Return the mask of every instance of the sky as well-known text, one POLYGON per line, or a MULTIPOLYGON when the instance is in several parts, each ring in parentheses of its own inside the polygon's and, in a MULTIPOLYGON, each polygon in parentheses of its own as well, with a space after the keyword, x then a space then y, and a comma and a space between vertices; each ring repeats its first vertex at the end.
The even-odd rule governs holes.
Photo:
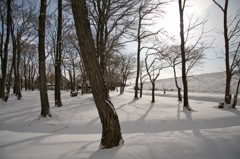
MULTIPOLYGON (((201 20, 208 16, 208 20, 206 24, 206 29, 211 31, 209 34, 209 43, 213 42, 212 48, 206 51, 206 55, 202 65, 196 69, 192 71, 190 75, 193 74, 199 74, 217 72, 225 71, 225 64, 223 59, 218 57, 222 54, 221 53, 224 48, 224 41, 222 32, 223 28, 223 14, 219 7, 214 4, 212 0, 187 0, 187 5, 186 12, 188 16, 194 13, 194 15, 199 17, 200 21, 201 20)), ((165 13, 163 16, 164 18, 159 20, 159 27, 165 27, 169 34, 173 35, 177 38, 179 38, 179 20, 178 1, 176 0, 164 8, 165 13)), ((235 15, 238 9, 240 9, 240 0, 229 0, 229 16, 235 15)), ((160 79, 171 78, 173 77, 173 72, 171 68, 161 71, 160 79)), ((220 4, 224 5, 224 0, 217 0, 220 4)), ((181 76, 180 68, 179 67, 178 76, 181 76)), ((131 46, 131 49, 138 49, 135 47, 131 46)), ((187 23, 187 19, 185 16, 185 20, 187 23)))

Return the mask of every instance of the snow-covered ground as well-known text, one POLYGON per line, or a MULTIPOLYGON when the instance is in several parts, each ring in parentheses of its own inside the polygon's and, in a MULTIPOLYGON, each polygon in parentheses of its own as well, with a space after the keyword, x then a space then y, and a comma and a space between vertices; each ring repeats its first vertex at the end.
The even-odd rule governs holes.
POLYGON ((12 96, 7 104, 2 102, 0 105, 0 159, 105 159, 204 159, 240 159, 240 118, 239 103, 236 109, 230 109, 227 107, 221 110, 217 108, 218 104, 224 95, 204 94, 190 94, 190 104, 194 111, 190 112, 182 110, 182 104, 176 100, 174 92, 163 95, 162 92, 158 92, 155 104, 150 103, 151 99, 150 92, 145 90, 143 98, 137 100, 133 100, 133 93, 129 87, 123 95, 119 95, 119 92, 110 92, 111 98, 118 113, 123 135, 125 142, 124 146, 120 146, 112 149, 104 150, 99 149, 101 134, 101 126, 94 103, 93 98, 91 94, 71 98, 68 92, 62 92, 62 98, 64 106, 60 108, 54 107, 53 100, 54 96, 52 91, 48 92, 51 106, 52 118, 42 118, 38 119, 40 111, 39 91, 23 92, 23 100, 19 101, 12 96))

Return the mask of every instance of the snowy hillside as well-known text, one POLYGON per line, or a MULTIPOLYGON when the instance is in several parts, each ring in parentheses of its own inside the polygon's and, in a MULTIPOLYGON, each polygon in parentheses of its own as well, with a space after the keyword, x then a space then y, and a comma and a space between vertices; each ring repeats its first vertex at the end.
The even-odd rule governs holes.
POLYGON ((23 92, 23 100, 19 101, 13 96, 11 96, 9 102, 0 104, 0 159, 104 159, 206 159, 239 159, 240 153, 240 116, 239 105, 234 109, 225 108, 221 110, 217 108, 218 103, 213 101, 222 97, 222 95, 215 95, 213 99, 205 99, 205 96, 195 94, 198 99, 189 101, 194 111, 189 112, 182 109, 182 104, 170 96, 157 96, 154 104, 150 103, 152 97, 146 94, 151 93, 146 91, 145 94, 140 100, 133 100, 133 93, 128 93, 133 90, 127 88, 126 92, 122 96, 117 92, 111 92, 111 98, 118 113, 123 135, 125 142, 124 146, 120 146, 112 149, 104 150, 100 150, 99 146, 101 134, 101 126, 97 112, 91 94, 71 98, 68 92, 62 92, 62 96, 64 107, 58 108, 53 106, 54 100, 54 95, 52 91, 48 92, 51 105, 52 118, 38 119, 40 111, 39 91, 23 92))
MULTIPOLYGON (((197 92, 216 93, 224 93, 225 87, 225 72, 220 72, 216 73, 212 73, 196 75, 188 77, 188 81, 189 91, 192 92, 197 92)), ((166 79, 158 80, 156 82, 156 89, 161 90, 165 89, 169 90, 173 90, 176 91, 176 87, 175 85, 174 78, 168 78, 170 79, 166 79)), ((233 95, 235 93, 237 85, 237 82, 236 77, 234 77, 232 83, 232 87, 231 87, 233 95)), ((150 82, 146 82, 144 85, 144 89, 151 89, 151 84, 150 82)), ((179 86, 181 83, 182 85, 182 80, 180 76, 178 79, 179 86)))

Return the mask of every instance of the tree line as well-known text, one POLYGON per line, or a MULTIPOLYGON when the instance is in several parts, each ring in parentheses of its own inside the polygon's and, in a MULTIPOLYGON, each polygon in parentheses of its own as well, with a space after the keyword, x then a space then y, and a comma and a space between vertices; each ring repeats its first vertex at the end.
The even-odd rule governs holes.
MULTIPOLYGON (((110 148, 123 143, 118 116, 109 96, 109 87, 120 82, 120 94, 124 93, 126 82, 130 75, 136 75, 134 99, 139 99, 139 85, 141 98, 142 94, 142 87, 147 78, 152 84, 152 102, 154 103, 155 82, 160 75, 161 70, 172 66, 178 94, 178 100, 183 102, 183 107, 191 112, 191 108, 188 99, 188 88, 187 77, 191 69, 201 64, 207 50, 212 48, 212 42, 207 40, 209 33, 206 27, 207 19, 200 20, 193 15, 188 16, 188 24, 185 23, 187 0, 168 1, 162 0, 133 0, 129 1, 121 0, 49 0, 38 0, 2 0, 0 4, 0 20, 1 24, 0 39, 1 75, 0 97, 4 102, 8 100, 12 80, 14 84, 13 93, 20 99, 22 98, 21 91, 23 87, 27 90, 34 90, 34 82, 38 79, 41 103, 41 117, 51 116, 47 91, 47 73, 53 73, 55 77, 55 105, 59 107, 63 105, 61 97, 61 76, 69 77, 71 84, 71 92, 75 91, 77 78, 83 82, 88 81, 92 89, 95 104, 99 114, 102 125, 102 131, 101 148, 110 148), (158 28, 156 22, 165 16, 163 7, 171 3, 178 3, 179 17, 179 36, 180 42, 176 42, 175 38, 168 35, 167 28, 158 28), (132 42, 137 43, 136 53, 126 53, 125 45, 132 42), (177 80, 177 67, 181 67, 181 73, 183 84, 183 97, 181 93, 181 88, 177 80)), ((239 73, 240 61, 239 49, 240 45, 239 34, 240 11, 233 17, 228 16, 228 0, 225 0, 225 5, 223 6, 214 0, 211 1, 223 11, 223 31, 225 46, 223 53, 226 67, 226 77, 225 102, 231 104, 230 91, 231 80, 234 74, 239 73)), ((238 93, 237 87, 236 98, 238 93)), ((238 88, 240 82, 239 77, 238 88)))

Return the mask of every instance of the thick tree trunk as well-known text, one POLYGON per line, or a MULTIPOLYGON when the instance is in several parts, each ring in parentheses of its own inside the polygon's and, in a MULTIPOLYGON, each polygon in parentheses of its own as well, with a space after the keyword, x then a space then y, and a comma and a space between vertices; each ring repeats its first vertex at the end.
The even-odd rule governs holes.
POLYGON ((102 129, 101 148, 111 148, 117 146, 121 143, 123 143, 122 135, 120 126, 117 114, 113 105, 109 97, 109 96, 102 73, 99 66, 96 55, 96 49, 95 49, 89 22, 88 17, 88 12, 85 0, 71 0, 72 4, 72 8, 74 20, 80 48, 81 50, 81 56, 83 60, 86 71, 92 88, 94 100, 99 114, 102 125, 102 129))
POLYGON ((3 49, 4 56, 2 57, 1 66, 2 75, 0 83, 0 98, 5 101, 7 102, 7 98, 5 98, 6 79, 7 75, 7 71, 8 55, 8 48, 10 37, 11 20, 12 18, 12 8, 11 10, 12 4, 12 0, 7 0, 7 28, 6 37, 4 45, 4 51, 3 49))
POLYGON ((46 81, 45 62, 45 28, 46 10, 46 0, 41 0, 40 12, 39 19, 39 42, 38 46, 39 60, 39 67, 40 85, 40 90, 41 108, 41 116, 44 117, 49 116, 51 117, 48 98, 47 88, 46 81))
POLYGON ((55 65, 55 106, 60 107, 62 106, 61 95, 61 63, 61 55, 62 37, 62 0, 58 0, 58 22, 57 39, 57 46, 56 50, 55 65))
POLYGON ((184 98, 183 106, 189 110, 191 110, 189 106, 188 95, 188 85, 186 71, 186 63, 185 46, 184 29, 184 14, 185 0, 184 1, 184 6, 182 6, 182 0, 180 0, 178 1, 179 5, 180 21, 180 31, 181 45, 181 49, 182 65, 182 79, 183 85, 184 91, 183 89, 184 95, 183 100, 184 98))

